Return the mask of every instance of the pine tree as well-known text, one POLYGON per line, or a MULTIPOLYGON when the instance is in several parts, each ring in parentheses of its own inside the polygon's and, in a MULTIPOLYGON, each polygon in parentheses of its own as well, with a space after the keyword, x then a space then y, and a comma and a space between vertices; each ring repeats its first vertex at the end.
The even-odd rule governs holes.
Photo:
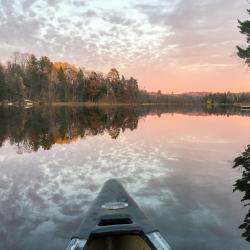
POLYGON ((0 102, 6 99, 6 91, 7 91, 5 79, 5 74, 4 69, 2 65, 0 65, 0 102))
MULTIPOLYGON (((239 46, 237 46, 238 53, 237 53, 240 58, 244 59, 246 64, 248 64, 249 67, 250 65, 250 20, 243 21, 238 20, 239 24, 240 33, 244 34, 246 36, 246 40, 247 44, 246 48, 243 48, 239 46)), ((250 15, 250 10, 247 10, 249 15, 250 15)))
POLYGON ((68 91, 67 84, 67 79, 64 71, 62 67, 60 67, 57 75, 58 81, 58 85, 57 92, 60 100, 63 101, 67 101, 68 94, 67 91, 68 91))
POLYGON ((40 94, 42 98, 46 100, 46 99, 51 101, 52 95, 52 81, 51 76, 53 64, 48 57, 44 56, 40 58, 40 59, 38 62, 39 74, 40 90, 40 94))
POLYGON ((39 71, 37 58, 33 55, 30 55, 30 56, 27 62, 27 69, 26 74, 27 80, 25 81, 26 89, 27 87, 28 96, 27 94, 28 99, 36 100, 40 98, 40 94, 39 92, 40 88, 39 83, 39 71))

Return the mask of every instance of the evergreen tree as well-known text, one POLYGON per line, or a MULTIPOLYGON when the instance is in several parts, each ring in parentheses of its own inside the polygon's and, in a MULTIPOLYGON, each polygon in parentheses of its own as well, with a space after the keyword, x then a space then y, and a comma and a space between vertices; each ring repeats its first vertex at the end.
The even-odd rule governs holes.
POLYGON ((47 100, 51 100, 52 96, 52 78, 51 76, 53 64, 48 57, 44 56, 40 58, 39 62, 38 60, 39 76, 39 88, 40 94, 42 99, 47 100))
POLYGON ((67 84, 67 79, 64 71, 62 67, 60 67, 57 75, 58 80, 57 89, 57 94, 61 102, 62 101, 67 101, 68 94, 67 91, 68 91, 67 84))
POLYGON ((80 69, 77 73, 76 80, 78 85, 77 86, 77 98, 80 102, 81 101, 87 100, 88 96, 89 92, 88 94, 88 89, 87 82, 85 78, 82 70, 80 69))
MULTIPOLYGON (((239 20, 239 25, 240 33, 244 34, 246 37, 247 46, 244 48, 239 47, 241 46, 237 46, 238 53, 237 53, 240 58, 244 59, 246 63, 250 66, 250 20, 243 21, 243 22, 239 20)), ((249 15, 250 15, 250 10, 247 10, 249 15)))
POLYGON ((0 63, 0 102, 6 99, 6 93, 7 95, 6 91, 7 91, 5 79, 5 74, 3 66, 0 63))
POLYGON ((40 99, 40 92, 39 73, 39 66, 37 58, 33 55, 31 55, 28 59, 27 63, 26 80, 24 84, 25 84, 27 91, 27 98, 36 100, 39 99, 40 99))
POLYGON ((13 64, 9 62, 7 66, 5 80, 7 84, 6 83, 7 91, 7 95, 5 99, 6 99, 12 102, 13 101, 14 102, 19 101, 19 102, 23 100, 25 96, 25 87, 23 83, 22 71, 21 70, 20 65, 16 64, 13 64))

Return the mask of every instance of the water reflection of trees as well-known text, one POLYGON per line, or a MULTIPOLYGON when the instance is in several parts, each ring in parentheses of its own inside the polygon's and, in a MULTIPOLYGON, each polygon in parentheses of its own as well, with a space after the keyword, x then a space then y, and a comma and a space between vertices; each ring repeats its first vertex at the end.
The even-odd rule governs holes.
POLYGON ((248 207, 249 210, 244 219, 244 221, 239 227, 239 228, 244 230, 242 237, 243 237, 248 241, 250 241, 250 145, 248 145, 244 152, 234 160, 234 168, 240 168, 242 171, 242 177, 235 182, 234 187, 234 191, 239 191, 243 193, 243 194, 242 203, 243 201, 245 207, 248 207))
POLYGON ((95 107, 90 108, 84 107, 45 107, 25 109, 11 108, 0 108, 0 148, 4 142, 8 140, 11 144, 16 146, 18 153, 36 151, 40 148, 47 150, 51 148, 53 144, 65 144, 83 138, 90 136, 107 133, 114 139, 118 138, 119 134, 127 129, 132 130, 136 129, 140 118, 149 114, 155 114, 159 116, 165 113, 179 113, 191 115, 209 115, 213 114, 218 115, 249 115, 249 113, 233 107, 220 107, 207 110, 203 107, 191 106, 167 106, 134 106, 112 107, 101 108, 95 107))
POLYGON ((11 144, 17 146, 19 152, 26 151, 37 151, 40 147, 44 149, 50 149, 53 144, 58 143, 62 144, 71 142, 78 139, 93 135, 108 133, 113 139, 116 139, 121 131, 125 131, 127 129, 133 130, 137 127, 139 116, 140 116, 137 109, 126 108, 112 109, 84 108, 67 108, 49 108, 49 110, 45 108, 33 109, 0 109, 0 147, 7 140, 9 140, 11 144))

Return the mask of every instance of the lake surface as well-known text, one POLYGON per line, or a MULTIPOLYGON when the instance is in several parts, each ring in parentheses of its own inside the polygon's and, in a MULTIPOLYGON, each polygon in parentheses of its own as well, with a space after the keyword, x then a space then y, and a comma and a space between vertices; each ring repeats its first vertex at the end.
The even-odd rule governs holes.
MULTIPOLYGON (((61 250, 65 248, 70 237, 78 227, 85 212, 107 179, 118 178, 149 218, 159 229, 174 250, 221 250, 250 249, 249 239, 250 231, 249 221, 239 228, 249 217, 249 209, 241 200, 243 196, 250 193, 249 175, 244 187, 240 183, 247 176, 243 174, 244 167, 233 168, 235 158, 243 153, 250 142, 250 112, 224 108, 211 110, 187 107, 160 107, 62 108, 0 109, 0 249, 9 249, 24 250, 30 249, 43 250, 48 249, 61 250), (237 179, 239 191, 233 192, 237 179)), ((250 158, 246 157, 246 165, 250 158)))

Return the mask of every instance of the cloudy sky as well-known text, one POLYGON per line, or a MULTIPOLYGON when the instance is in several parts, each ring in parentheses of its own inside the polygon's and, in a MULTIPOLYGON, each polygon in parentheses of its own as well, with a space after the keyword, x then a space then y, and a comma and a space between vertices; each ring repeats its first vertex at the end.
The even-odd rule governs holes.
POLYGON ((250 91, 250 72, 241 60, 237 58, 235 45, 245 45, 245 38, 238 32, 237 19, 243 20, 247 18, 246 10, 250 5, 247 0, 59 0, 0 0, 0 61, 4 62, 10 58, 11 54, 15 51, 34 53, 38 56, 47 55, 53 60, 67 61, 82 67, 107 72, 109 68, 115 67, 127 77, 132 75, 139 80, 139 85, 149 90, 156 90, 161 89, 165 92, 208 91, 250 91))

